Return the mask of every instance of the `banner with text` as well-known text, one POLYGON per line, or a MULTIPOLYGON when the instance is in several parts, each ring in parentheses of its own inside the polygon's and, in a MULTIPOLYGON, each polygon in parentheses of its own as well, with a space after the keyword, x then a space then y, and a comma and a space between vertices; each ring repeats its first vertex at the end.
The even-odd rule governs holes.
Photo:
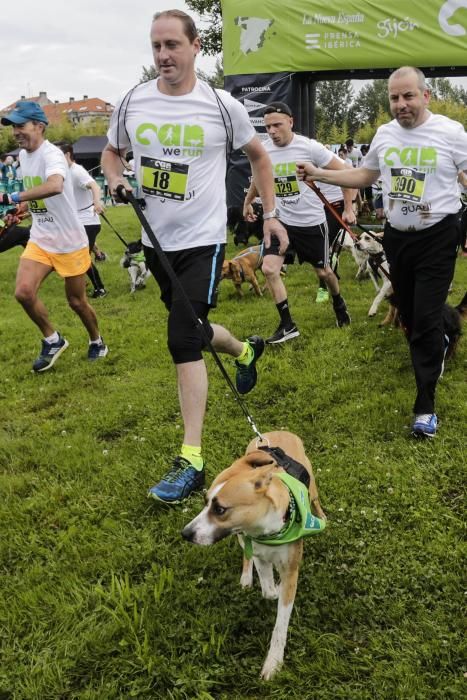
POLYGON ((404 65, 427 66, 467 66, 467 0, 339 0, 329 0, 325 3, 314 0, 296 0, 288 4, 278 0, 221 0, 223 21, 223 50, 225 75, 285 72, 304 72, 361 69, 394 68, 404 65))

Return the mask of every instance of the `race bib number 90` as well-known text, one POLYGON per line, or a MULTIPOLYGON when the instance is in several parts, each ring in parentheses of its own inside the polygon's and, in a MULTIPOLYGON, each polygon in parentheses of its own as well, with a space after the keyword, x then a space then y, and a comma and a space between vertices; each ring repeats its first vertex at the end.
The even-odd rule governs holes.
POLYGON ((297 179, 295 175, 288 176, 283 176, 275 177, 275 193, 277 197, 295 197, 300 194, 299 186, 297 179))
POLYGON ((391 189, 387 196, 392 199, 402 199, 407 201, 420 202, 423 195, 425 184, 425 173, 409 168, 391 168, 391 189))
POLYGON ((155 196, 181 201, 184 201, 187 189, 188 173, 189 168, 188 164, 170 162, 141 156, 141 177, 142 189, 145 194, 155 196))

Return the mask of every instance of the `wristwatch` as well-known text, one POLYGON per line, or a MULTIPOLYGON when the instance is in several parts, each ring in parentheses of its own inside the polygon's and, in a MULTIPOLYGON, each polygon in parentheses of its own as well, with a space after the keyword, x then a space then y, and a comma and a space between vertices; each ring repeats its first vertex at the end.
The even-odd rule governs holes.
POLYGON ((279 218, 279 212, 277 208, 276 208, 272 210, 273 211, 263 213, 263 220, 266 220, 274 218, 279 218))

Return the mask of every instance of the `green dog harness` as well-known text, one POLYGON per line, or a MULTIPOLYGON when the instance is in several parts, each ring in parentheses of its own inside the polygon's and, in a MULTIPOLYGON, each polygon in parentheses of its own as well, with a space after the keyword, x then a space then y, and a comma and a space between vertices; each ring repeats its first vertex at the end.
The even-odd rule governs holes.
POLYGON ((290 495, 289 512, 288 520, 280 531, 274 534, 255 537, 244 535, 244 554, 247 559, 251 559, 253 552, 253 542, 266 545, 275 546, 291 543, 305 537, 319 533, 326 527, 326 521, 313 515, 311 511, 307 486, 296 478, 284 472, 277 472, 274 476, 278 477, 287 487, 290 495))

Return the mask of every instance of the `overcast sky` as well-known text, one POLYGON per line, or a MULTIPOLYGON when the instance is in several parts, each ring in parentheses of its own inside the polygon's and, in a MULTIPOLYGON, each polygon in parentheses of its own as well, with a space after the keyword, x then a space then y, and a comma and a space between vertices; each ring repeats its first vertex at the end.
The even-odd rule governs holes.
MULTIPOLYGON (((59 0, 18 0, 18 4, 11 0, 2 4, 1 17, 1 38, 2 74, 0 82, 0 109, 23 96, 36 96, 44 90, 51 100, 67 101, 70 96, 80 99, 85 95, 101 98, 114 104, 119 96, 140 80, 143 67, 153 64, 149 35, 152 17, 155 12, 175 8, 190 11, 182 0, 81 0, 75 3, 59 0)), ((197 61, 198 67, 208 73, 214 72, 215 57, 200 57, 197 61)))
MULTIPOLYGON (((24 96, 37 96, 40 91, 45 91, 51 100, 67 101, 71 97, 82 99, 83 95, 101 98, 114 104, 119 96, 140 80, 143 66, 151 66, 152 60, 149 33, 153 12, 171 8, 188 9, 182 0, 92 0, 81 0, 75 3, 58 0, 17 0, 18 4, 11 0, 2 3, 1 22, 2 77, 0 83, 0 109, 24 96)), ((197 66, 209 74, 214 71, 215 58, 200 56, 197 66)), ((467 89, 467 78, 460 81, 467 89)), ((357 89, 362 83, 355 81, 357 89)))

